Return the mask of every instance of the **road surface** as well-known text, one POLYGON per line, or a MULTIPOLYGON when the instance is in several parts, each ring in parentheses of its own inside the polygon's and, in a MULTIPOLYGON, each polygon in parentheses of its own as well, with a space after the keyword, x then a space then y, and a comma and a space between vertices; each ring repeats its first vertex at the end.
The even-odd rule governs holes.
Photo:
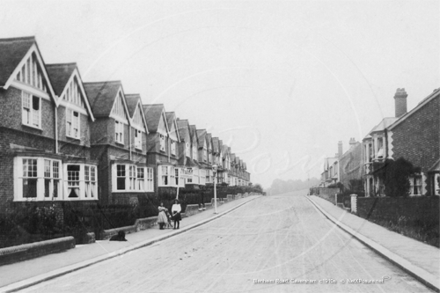
MULTIPOLYGON (((261 197, 218 219, 190 231, 121 256, 37 285, 26 289, 25 292, 221 292, 396 292, 431 292, 428 288, 385 260, 327 220, 319 213, 305 197, 299 194, 292 193, 287 195, 261 197)), ((181 226, 186 225, 183 219, 181 226)))

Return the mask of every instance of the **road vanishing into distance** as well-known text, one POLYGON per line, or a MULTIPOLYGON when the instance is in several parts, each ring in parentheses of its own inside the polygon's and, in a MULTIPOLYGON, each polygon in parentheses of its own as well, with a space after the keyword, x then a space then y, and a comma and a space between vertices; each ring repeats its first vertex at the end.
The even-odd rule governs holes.
MULTIPOLYGON (((421 292, 433 292, 422 284, 378 255, 324 218, 307 199, 303 192, 274 196, 263 196, 207 224, 151 245, 26 289, 22 292, 221 292, 421 292)), ((186 225, 184 219, 180 225, 186 225)))

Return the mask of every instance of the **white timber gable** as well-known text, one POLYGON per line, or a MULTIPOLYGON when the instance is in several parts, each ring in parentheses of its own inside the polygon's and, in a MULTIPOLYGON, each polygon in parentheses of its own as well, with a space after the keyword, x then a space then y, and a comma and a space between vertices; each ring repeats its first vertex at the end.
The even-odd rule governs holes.
POLYGON ((52 97, 56 105, 57 103, 56 98, 42 59, 35 43, 33 44, 22 60, 20 62, 11 75, 3 88, 7 89, 11 86, 38 97, 49 100, 52 97))

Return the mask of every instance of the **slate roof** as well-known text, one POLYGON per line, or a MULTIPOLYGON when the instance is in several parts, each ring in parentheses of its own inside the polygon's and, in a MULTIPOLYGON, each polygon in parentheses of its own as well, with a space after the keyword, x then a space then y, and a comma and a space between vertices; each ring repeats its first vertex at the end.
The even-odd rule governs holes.
POLYGON ((97 82, 83 83, 84 88, 89 99, 91 107, 95 117, 108 117, 110 114, 115 100, 117 96, 118 91, 122 86, 121 81, 108 81, 104 82, 97 82))
POLYGON ((167 123, 168 125, 172 125, 176 117, 175 113, 173 112, 166 112, 165 115, 166 115, 167 123))
POLYGON ((35 37, 31 37, 13 38, 4 39, 0 39, 0 87, 5 85, 8 80, 13 72, 29 50, 34 43, 36 43, 35 37))
POLYGON ((65 63, 63 64, 46 64, 46 69, 52 84, 52 86, 57 96, 60 96, 62 93, 74 71, 77 67, 76 63, 65 63))
POLYGON ((136 110, 136 107, 141 98, 139 94, 126 94, 125 96, 128 110, 130 118, 133 118, 134 115, 136 110))
POLYGON ((227 156, 229 147, 226 145, 222 145, 222 151, 223 157, 226 157, 227 156))
POLYGON ((149 133, 154 132, 152 133, 157 132, 162 113, 163 110, 164 112, 164 105, 162 104, 150 104, 146 105, 143 105, 143 108, 145 116, 147 123, 149 133))
POLYGON ((205 140, 206 134, 207 134, 205 129, 197 129, 197 135, 199 143, 199 147, 203 147, 203 141, 205 140))
POLYGON ((190 125, 190 131, 191 141, 195 136, 196 140, 198 138, 197 133, 196 126, 194 125, 190 125))
POLYGON ((395 122, 398 118, 394 117, 389 117, 387 118, 382 118, 384 119, 369 132, 371 133, 376 132, 383 131, 389 126, 395 122))
POLYGON ((209 144, 212 151, 212 137, 210 133, 208 133, 207 132, 206 137, 208 141, 208 146, 209 144))
POLYGON ((186 137, 191 137, 189 129, 189 124, 188 120, 184 120, 178 119, 177 121, 177 125, 179 134, 182 141, 184 141, 186 137))

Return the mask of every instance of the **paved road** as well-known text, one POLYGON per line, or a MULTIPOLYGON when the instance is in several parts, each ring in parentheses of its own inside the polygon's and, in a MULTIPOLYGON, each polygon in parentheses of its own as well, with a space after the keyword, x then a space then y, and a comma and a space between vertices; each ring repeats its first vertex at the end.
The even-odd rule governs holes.
POLYGON ((328 221, 301 195, 289 194, 289 196, 278 196, 262 197, 249 203, 217 220, 180 235, 130 253, 27 289, 26 292, 369 292, 431 292, 426 287, 370 250, 328 221))

